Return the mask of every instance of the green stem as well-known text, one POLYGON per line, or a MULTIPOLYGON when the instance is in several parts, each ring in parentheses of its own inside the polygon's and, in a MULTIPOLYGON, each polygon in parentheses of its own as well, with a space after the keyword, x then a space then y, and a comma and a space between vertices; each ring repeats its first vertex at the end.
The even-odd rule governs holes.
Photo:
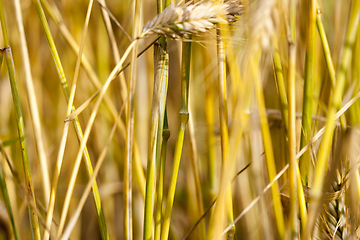
MULTIPOLYGON (((168 72, 168 58, 166 42, 166 38, 162 36, 158 41, 154 48, 154 63, 156 67, 155 71, 155 75, 153 93, 152 109, 150 127, 148 153, 146 189, 144 219, 144 234, 143 239, 146 240, 151 239, 153 234, 153 214, 155 201, 156 185, 156 179, 160 177, 158 172, 160 159, 160 150, 162 138, 162 133, 164 116, 164 109, 166 100, 168 72)), ((161 219, 161 206, 163 191, 161 188, 160 193, 156 194, 158 198, 157 200, 159 205, 157 209, 155 224, 156 238, 160 239, 161 219)), ((160 0, 157 3, 157 14, 161 13, 163 10, 163 2, 160 0)), ((159 183, 160 188, 164 187, 160 184, 159 183)))
POLYGON ((162 38, 161 44, 166 46, 161 54, 165 56, 164 71, 161 73, 163 74, 164 82, 161 90, 159 115, 158 130, 156 149, 156 165, 158 170, 157 179, 158 179, 157 186, 157 193, 155 223, 155 240, 159 240, 161 236, 161 228, 162 210, 163 192, 164 186, 163 184, 165 171, 166 151, 167 142, 170 133, 167 124, 166 103, 168 84, 168 80, 169 56, 167 50, 166 40, 162 38), (166 142, 164 146, 164 141, 166 142))
POLYGON ((288 131, 289 121, 288 104, 286 91, 281 61, 281 57, 280 56, 278 42, 277 37, 274 33, 272 36, 272 43, 274 48, 273 53, 273 63, 274 67, 276 84, 279 96, 280 106, 280 110, 285 128, 286 134, 288 131))
POLYGON ((25 135, 25 129, 22 112, 20 99, 17 85, 16 80, 15 69, 10 46, 9 38, 7 30, 4 12, 2 0, 0 0, 0 18, 5 46, 6 59, 11 88, 12 95, 15 108, 17 125, 20 142, 23 164, 27 193, 29 195, 29 199, 33 202, 28 204, 28 208, 31 228, 32 230, 32 235, 33 239, 40 239, 40 231, 39 227, 38 218, 35 207, 36 205, 34 192, 32 180, 31 176, 31 172, 26 140, 25 135))
MULTIPOLYGON (((312 110, 313 112, 313 93, 314 89, 315 69, 315 61, 316 27, 315 23, 316 19, 316 0, 310 0, 308 3, 309 7, 308 11, 309 19, 308 19, 306 47, 305 74, 304 86, 303 99, 302 122, 302 127, 300 145, 300 150, 309 143, 311 136, 312 110)), ((310 151, 306 151, 302 156, 299 161, 300 169, 303 182, 307 187, 308 184, 309 171, 310 161, 310 151)))
MULTIPOLYGON (((321 16, 321 10, 318 8, 316 16, 316 23, 318 31, 321 41, 323 49, 327 67, 329 72, 330 79, 331 81, 333 91, 334 90, 336 83, 335 69, 333 63, 331 56, 330 48, 327 39, 324 27, 322 23, 321 16)), ((343 130, 345 130, 347 125, 345 115, 341 115, 340 119, 341 125, 343 130)))
MULTIPOLYGON (((10 219, 13 230, 14 236, 15 239, 18 240, 19 238, 17 230, 15 223, 14 216, 12 210, 10 199, 7 188, 3 170, 1 164, 0 167, 0 184, 1 192, 2 192, 6 208, 10 219)), ((0 139, 0 148, 3 149, 3 144, 0 139)))
POLYGON ((172 171, 166 207, 161 238, 161 240, 167 240, 169 235, 169 231, 171 218, 172 209, 174 200, 176 185, 181 156, 183 145, 184 135, 187 123, 189 118, 188 105, 188 94, 189 84, 190 68, 191 46, 191 42, 183 42, 182 59, 181 84, 181 98, 179 122, 179 126, 175 149, 172 171))
POLYGON ((146 192, 145 205, 144 228, 144 240, 152 239, 151 237, 153 230, 152 224, 153 220, 153 214, 155 198, 156 186, 156 174, 159 164, 160 149, 162 136, 163 120, 163 113, 161 117, 159 112, 163 110, 161 99, 164 84, 164 80, 167 79, 167 59, 166 44, 165 39, 163 36, 161 39, 165 46, 165 50, 161 44, 156 44, 155 51, 155 62, 157 67, 155 77, 154 83, 151 116, 149 140, 148 154, 147 171, 146 192))
POLYGON ((160 240, 161 234, 161 228, 162 210, 162 206, 164 190, 164 182, 165 172, 166 156, 167 144, 168 140, 170 137, 170 131, 168 126, 167 113, 166 108, 164 114, 164 115, 162 136, 163 140, 162 142, 160 160, 159 171, 158 169, 159 175, 157 185, 157 198, 156 205, 155 226, 155 240, 160 240))

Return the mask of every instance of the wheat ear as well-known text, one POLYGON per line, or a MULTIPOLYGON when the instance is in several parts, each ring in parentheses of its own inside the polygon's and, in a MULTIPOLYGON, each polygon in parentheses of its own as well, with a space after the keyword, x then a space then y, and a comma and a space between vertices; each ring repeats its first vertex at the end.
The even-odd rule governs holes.
POLYGON ((191 35, 194 36, 198 36, 207 32, 210 30, 215 28, 215 24, 222 23, 230 23, 236 20, 236 18, 242 11, 243 7, 239 1, 230 1, 223 3, 215 3, 202 1, 195 4, 187 4, 179 6, 172 4, 168 7, 160 14, 158 15, 146 24, 139 38, 142 38, 152 34, 160 34, 175 39, 180 39, 187 38, 191 35))

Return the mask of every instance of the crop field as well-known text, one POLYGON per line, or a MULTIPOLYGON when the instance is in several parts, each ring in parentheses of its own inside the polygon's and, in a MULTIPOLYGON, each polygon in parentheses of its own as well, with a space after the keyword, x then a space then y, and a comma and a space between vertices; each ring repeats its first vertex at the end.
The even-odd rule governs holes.
POLYGON ((227 0, 223 1, 197 0, 0 0, 0 239, 70 240, 83 239, 165 240, 304 239, 360 239, 360 234, 360 66, 360 25, 360 0, 227 0))

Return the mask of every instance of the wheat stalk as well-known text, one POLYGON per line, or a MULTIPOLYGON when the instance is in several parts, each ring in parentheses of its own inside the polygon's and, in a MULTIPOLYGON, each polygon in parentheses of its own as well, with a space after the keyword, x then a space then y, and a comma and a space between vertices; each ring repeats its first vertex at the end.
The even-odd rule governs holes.
POLYGON ((139 38, 142 38, 152 34, 160 34, 175 39, 179 39, 188 38, 190 34, 197 36, 205 33, 212 29, 214 29, 216 24, 221 23, 230 23, 236 20, 237 15, 241 13, 243 7, 239 1, 230 1, 223 3, 215 3, 202 1, 195 4, 187 4, 179 6, 172 4, 168 7, 160 14, 158 15, 146 24, 139 38))

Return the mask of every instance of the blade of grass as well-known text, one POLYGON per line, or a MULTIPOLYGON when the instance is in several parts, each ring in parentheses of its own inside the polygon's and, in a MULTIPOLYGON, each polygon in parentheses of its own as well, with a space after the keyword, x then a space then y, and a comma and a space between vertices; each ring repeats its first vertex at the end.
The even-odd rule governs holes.
POLYGON ((28 209, 29 215, 32 234, 33 239, 40 240, 40 232, 38 220, 38 217, 36 213, 36 205, 33 185, 32 181, 31 172, 26 140, 25 135, 25 129, 22 112, 20 98, 16 81, 15 69, 10 44, 5 18, 4 10, 2 0, 0 0, 0 18, 1 24, 5 47, 6 61, 7 65, 13 100, 16 116, 16 121, 20 142, 24 173, 27 192, 33 204, 28 203, 28 209))
POLYGON ((20 139, 17 137, 15 138, 13 138, 9 140, 4 141, 3 143, 4 147, 10 146, 11 145, 18 141, 20 139))

